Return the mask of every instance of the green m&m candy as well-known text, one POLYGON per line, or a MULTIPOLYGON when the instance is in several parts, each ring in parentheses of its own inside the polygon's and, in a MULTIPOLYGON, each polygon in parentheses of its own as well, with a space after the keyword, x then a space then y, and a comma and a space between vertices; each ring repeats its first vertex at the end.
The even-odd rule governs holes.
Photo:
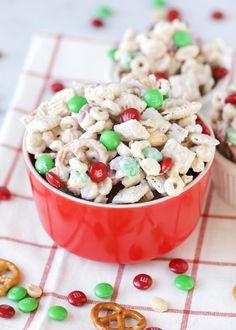
POLYGON ((104 18, 110 16, 112 13, 112 9, 110 7, 106 6, 102 6, 98 8, 97 9, 97 16, 100 18, 104 18))
POLYGON ((94 292, 97 297, 104 299, 108 298, 112 296, 114 291, 113 287, 108 283, 100 283, 96 285, 94 289, 94 292))
POLYGON ((35 298, 27 297, 27 298, 20 300, 17 305, 19 310, 25 313, 29 313, 32 312, 37 309, 38 305, 38 303, 36 299, 35 298))
POLYGON ((187 46, 191 44, 191 37, 189 33, 185 31, 180 30, 180 31, 175 32, 174 36, 173 34, 173 38, 174 44, 178 47, 183 47, 187 46))
POLYGON ((120 166, 121 170, 125 175, 129 177, 138 175, 140 171, 140 167, 138 162, 134 158, 128 157, 123 157, 120 162, 120 166))
POLYGON ((157 109, 161 107, 163 102, 163 96, 158 90, 154 89, 148 89, 144 94, 143 99, 146 103, 148 107, 156 108, 157 109))
POLYGON ((188 291, 194 288, 195 283, 193 278, 190 276, 183 274, 178 276, 177 276, 174 281, 176 288, 177 288, 184 291, 188 291))
POLYGON ((103 144, 106 148, 107 150, 112 151, 116 149, 120 143, 120 137, 118 133, 112 130, 104 130, 101 135, 99 140, 101 144, 103 144))
POLYGON ((227 128, 226 133, 226 138, 228 143, 232 145, 236 145, 236 131, 232 128, 227 128))
POLYGON ((48 310, 48 317, 54 320, 61 321, 67 318, 68 314, 67 310, 62 306, 56 305, 55 306, 51 306, 48 310))
POLYGON ((43 155, 39 157, 35 163, 35 167, 38 173, 42 175, 44 175, 45 174, 55 166, 54 163, 54 162, 50 156, 48 155, 43 155))
POLYGON ((107 54, 109 58, 113 61, 115 61, 115 55, 117 51, 117 48, 112 48, 108 50, 107 54))
POLYGON ((24 287, 20 286, 15 286, 11 288, 7 293, 7 298, 12 301, 19 301, 26 297, 27 293, 27 291, 24 287))
POLYGON ((142 151, 145 158, 150 158, 154 159, 158 162, 160 162, 163 158, 163 157, 160 151, 155 148, 151 147, 147 147, 142 150, 142 151))
POLYGON ((152 0, 154 6, 161 7, 167 6, 166 5, 166 1, 164 0, 152 0))
POLYGON ((85 97, 76 95, 77 96, 74 96, 70 99, 69 100, 67 103, 68 108, 70 112, 78 113, 82 107, 83 106, 88 103, 85 97))

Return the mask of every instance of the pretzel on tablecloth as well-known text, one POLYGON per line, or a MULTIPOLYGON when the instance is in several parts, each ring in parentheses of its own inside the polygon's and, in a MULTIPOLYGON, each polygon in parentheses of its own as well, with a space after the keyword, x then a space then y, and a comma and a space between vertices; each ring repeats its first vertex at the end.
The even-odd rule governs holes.
POLYGON ((95 327, 99 330, 110 330, 114 329, 119 330, 143 330, 146 326, 146 320, 144 316, 138 312, 134 310, 130 310, 123 307, 115 303, 109 302, 105 302, 103 303, 99 303, 95 305, 91 311, 91 317, 95 327), (125 319, 130 318, 136 320, 138 324, 131 326, 125 326, 125 319), (110 311, 115 312, 102 317, 99 316, 99 314, 102 311, 110 311), (110 327, 110 322, 116 322, 118 328, 110 327))
POLYGON ((16 265, 7 260, 3 259, 0 259, 0 297, 5 295, 8 290, 12 287, 18 284, 20 280, 20 272, 16 265), (11 272, 12 276, 13 277, 9 277, 3 272, 9 272, 7 271, 11 272))

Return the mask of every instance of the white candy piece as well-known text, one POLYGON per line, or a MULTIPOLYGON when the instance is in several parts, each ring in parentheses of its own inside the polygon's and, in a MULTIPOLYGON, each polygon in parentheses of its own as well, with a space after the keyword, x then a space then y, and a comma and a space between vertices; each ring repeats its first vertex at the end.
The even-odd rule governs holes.
POLYGON ((43 292, 42 288, 40 286, 33 284, 29 284, 26 288, 28 295, 33 298, 40 298, 42 296, 43 292))
POLYGON ((160 313, 168 311, 169 307, 166 301, 163 299, 159 297, 153 297, 150 302, 150 305, 153 310, 157 312, 161 312, 160 313))

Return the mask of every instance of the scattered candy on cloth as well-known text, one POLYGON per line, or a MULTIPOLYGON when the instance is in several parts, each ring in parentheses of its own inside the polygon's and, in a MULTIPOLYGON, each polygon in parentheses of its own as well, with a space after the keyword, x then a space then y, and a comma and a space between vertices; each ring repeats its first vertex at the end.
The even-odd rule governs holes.
POLYGON ((52 96, 51 83, 59 81, 66 85, 74 79, 82 81, 97 82, 104 80, 104 72, 109 68, 109 61, 106 54, 115 41, 87 40, 83 38, 68 37, 51 34, 37 34, 33 39, 17 89, 0 135, 0 186, 7 186, 12 195, 10 200, 0 200, 0 257, 9 260, 19 268, 23 279, 16 285, 26 287, 31 283, 40 286, 44 294, 37 300, 39 305, 35 312, 20 312, 18 308, 22 309, 36 308, 35 300, 29 300, 17 307, 17 302, 11 301, 6 297, 0 297, 0 305, 11 305, 15 311, 7 307, 1 307, 0 312, 10 318, 0 317, 0 330, 75 330, 79 329, 88 330, 95 329, 89 314, 97 302, 115 302, 127 309, 133 309, 145 316, 148 329, 176 330, 222 329, 231 330, 236 328, 236 301, 232 291, 236 283, 236 262, 235 258, 236 242, 235 236, 236 228, 236 210, 221 201, 212 185, 209 188, 199 224, 189 239, 174 251, 152 261, 130 265, 103 264, 86 260, 69 253, 55 245, 41 226, 32 197, 31 191, 24 165, 21 149, 24 128, 20 121, 22 114, 30 113, 42 100, 52 96), (138 290, 133 284, 133 279, 140 274, 148 274, 152 279, 152 286, 145 290, 138 290), (97 297, 93 289, 100 283, 110 284, 114 289, 112 297, 105 299, 97 297), (154 297, 159 297, 168 304, 168 311, 164 313, 153 311, 149 303, 154 297), (181 258, 188 262, 189 268, 185 274, 193 277, 194 281, 178 274, 186 267, 185 263, 177 261, 171 263, 172 272, 169 268, 169 262, 174 258, 181 258), (74 291, 80 291, 87 297, 77 298, 76 307, 68 302, 68 295, 74 291), (177 282, 184 290, 178 290, 175 286, 177 275, 177 282), (186 287, 192 287, 194 283, 194 290, 185 291, 186 287), (53 320, 58 318, 64 321, 53 320))

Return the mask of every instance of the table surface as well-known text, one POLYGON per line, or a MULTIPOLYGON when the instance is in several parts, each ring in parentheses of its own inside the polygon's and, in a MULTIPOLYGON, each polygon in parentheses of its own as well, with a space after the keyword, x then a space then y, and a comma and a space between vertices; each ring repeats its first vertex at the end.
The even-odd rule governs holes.
MULTIPOLYGON (((92 0, 88 1, 82 0, 52 0, 47 2, 45 7, 45 1, 17 0, 6 1, 0 0, 1 9, 0 12, 0 50, 4 53, 4 57, 0 61, 0 127, 3 121, 3 118, 8 108, 17 83, 18 76, 21 71, 31 38, 35 31, 40 31, 61 32, 66 34, 77 35, 77 34, 88 37, 119 39, 127 28, 132 27, 140 31, 145 29, 151 24, 153 15, 154 8, 152 4, 152 0, 124 0, 114 1, 92 0), (95 15, 96 7, 106 4, 113 8, 114 12, 113 16, 107 19, 106 26, 100 29, 96 29, 90 25, 90 21, 95 15)), ((175 1, 167 0, 168 7, 176 7, 181 10, 184 18, 188 20, 194 32, 206 40, 213 40, 217 37, 223 38, 228 46, 236 49, 236 38, 233 37, 236 25, 235 15, 236 11, 236 1, 230 0, 225 0, 218 3, 214 0, 199 0, 195 2, 187 0, 175 1), (214 22, 210 17, 210 13, 217 9, 222 9, 226 15, 226 20, 214 22)))

